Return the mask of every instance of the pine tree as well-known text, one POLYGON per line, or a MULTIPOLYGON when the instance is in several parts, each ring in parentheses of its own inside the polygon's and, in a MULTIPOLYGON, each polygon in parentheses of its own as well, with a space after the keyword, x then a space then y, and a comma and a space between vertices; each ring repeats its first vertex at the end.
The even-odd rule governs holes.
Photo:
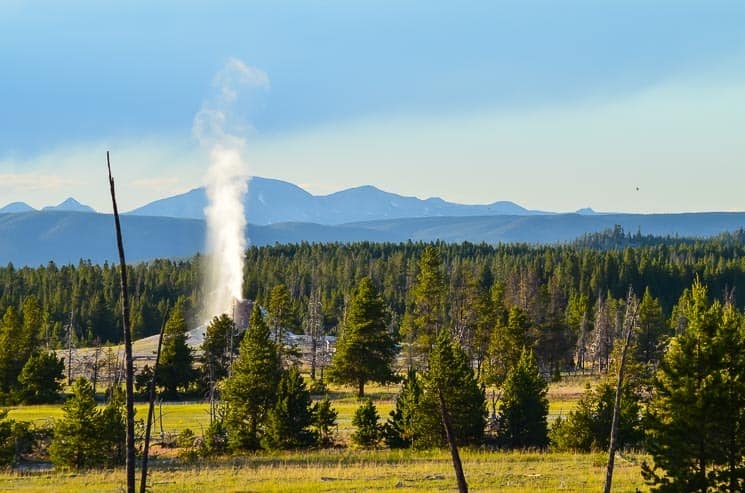
POLYGON ((328 377, 331 382, 357 385, 358 397, 363 397, 365 382, 372 381, 384 384, 398 380, 391 366, 396 353, 396 343, 387 329, 388 316, 383 301, 373 286, 370 278, 365 277, 360 282, 350 303, 341 338, 337 342, 336 351, 328 371, 328 377))
POLYGON ((307 446, 316 441, 314 433, 309 429, 314 420, 310 394, 306 387, 302 377, 296 367, 292 367, 288 370, 283 371, 276 392, 276 400, 273 407, 268 411, 266 426, 266 431, 262 440, 262 445, 269 449, 287 449, 307 446))
POLYGON ((102 411, 97 409, 91 384, 82 378, 74 382, 72 389, 72 396, 63 406, 64 417, 57 422, 53 439, 50 446, 50 458, 56 467, 80 469, 119 464, 123 461, 125 430, 122 400, 109 405, 102 411))
POLYGON ((61 382, 64 377, 64 360, 55 356, 54 352, 48 353, 37 353, 32 355, 25 364, 18 379, 21 386, 20 391, 22 401, 27 404, 40 404, 57 402, 60 398, 61 382))
POLYGON ((17 379, 25 363, 17 347, 17 342, 23 340, 22 325, 22 321, 17 312, 11 305, 6 310, 0 324, 0 400, 11 400, 10 393, 18 387, 18 383, 17 379))
POLYGON ((453 433, 458 444, 477 444, 482 440, 485 426, 486 413, 484 388, 478 384, 465 352, 451 337, 445 330, 438 335, 428 357, 429 367, 422 377, 422 394, 417 405, 413 424, 414 446, 421 448, 444 446, 446 438, 440 402, 440 394, 448 411, 453 433))
POLYGON ((313 411, 313 425, 316 430, 319 446, 326 447, 333 445, 333 440, 331 430, 336 424, 336 420, 338 416, 338 412, 332 407, 329 399, 326 396, 324 399, 314 404, 313 411))
POLYGON ((387 446, 391 448, 407 448, 412 446, 416 437, 416 431, 415 421, 417 418, 417 412, 422 393, 422 389, 415 369, 411 368, 408 372, 407 376, 403 382, 402 388, 397 397, 395 407, 390 413, 389 417, 383 428, 383 437, 387 446))
POLYGON ((412 345, 412 349, 421 354, 426 354, 431 348, 438 334, 445 327, 445 298, 446 290, 445 277, 442 271, 442 262, 438 251, 433 245, 426 245, 419 262, 419 272, 414 285, 409 292, 409 297, 407 309, 401 329, 402 336, 412 345))
POLYGON ((374 447, 380 441, 381 433, 381 428, 379 424, 379 416, 376 408, 373 402, 368 398, 362 405, 360 405, 353 416, 352 423, 356 430, 351 437, 353 443, 363 447, 374 447))
POLYGON ((525 311, 517 306, 512 306, 509 310, 505 323, 499 320, 492 333, 483 375, 483 380, 488 384, 501 386, 511 369, 516 365, 520 358, 522 347, 532 347, 533 343, 531 336, 532 323, 525 311))
POLYGON ((745 385, 745 329, 742 318, 731 305, 722 306, 719 302, 709 303, 706 288, 697 280, 691 289, 682 296, 678 306, 686 321, 684 331, 672 339, 654 379, 654 391, 645 423, 649 451, 655 465, 643 464, 642 475, 658 491, 741 491, 745 485, 745 385))
POLYGON ((653 298, 649 288, 647 288, 639 306, 639 324, 635 354, 635 358, 638 362, 655 365, 659 362, 662 356, 665 336, 667 332, 666 323, 659 299, 653 298))
POLYGON ((214 317, 210 323, 206 326, 205 337, 202 346, 203 360, 203 364, 202 368, 208 380, 214 382, 220 380, 228 375, 230 364, 237 352, 239 345, 239 340, 233 340, 233 354, 231 354, 231 335, 234 336, 235 326, 233 321, 227 314, 223 314, 218 317, 214 317))
POLYGON ((277 388, 280 377, 281 369, 277 348, 263 319, 258 304, 255 304, 249 323, 249 328, 241 343, 237 359, 233 362, 232 375, 224 382, 223 399, 228 408, 226 423, 230 445, 234 450, 259 450, 267 414, 277 400, 277 388))
POLYGON ((545 447, 548 443, 547 415, 548 415, 547 383, 540 373, 533 352, 524 349, 517 364, 508 374, 504 384, 499 410, 499 439, 502 444, 511 448, 545 447))
MULTIPOLYGON (((550 435, 552 446, 560 450, 585 451, 608 451, 615 395, 615 386, 609 381, 605 381, 594 388, 588 387, 577 404, 576 409, 572 410, 566 418, 558 418, 551 428, 550 435)), ((617 444, 620 449, 639 446, 642 442, 643 436, 640 401, 633 384, 627 382, 622 391, 620 417, 617 434, 617 444)))
POLYGON ((196 377, 196 372, 193 367, 194 358, 192 350, 186 342, 187 338, 187 325, 180 308, 176 308, 172 313, 165 327, 163 344, 158 369, 158 382, 164 389, 164 395, 171 399, 178 395, 178 388, 187 389, 194 381, 196 377))
POLYGON ((295 321, 290 294, 287 288, 284 284, 275 285, 271 292, 268 305, 268 322, 269 326, 274 333, 275 341, 281 354, 285 353, 284 344, 285 346, 285 333, 292 330, 295 325, 295 321))

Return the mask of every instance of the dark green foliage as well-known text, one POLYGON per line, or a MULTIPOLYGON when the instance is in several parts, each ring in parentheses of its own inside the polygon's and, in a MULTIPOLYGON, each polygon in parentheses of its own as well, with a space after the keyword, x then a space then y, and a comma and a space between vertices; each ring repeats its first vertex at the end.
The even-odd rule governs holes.
POLYGON ((187 390, 196 378, 196 372, 193 366, 194 358, 191 349, 186 342, 187 325, 180 308, 175 308, 166 324, 164 333, 162 350, 158 367, 157 382, 164 389, 163 396, 169 399, 177 398, 179 389, 187 390))
POLYGON ((679 302, 680 313, 685 319, 685 329, 672 340, 654 379, 654 391, 645 422, 648 448, 654 465, 644 464, 642 470, 643 477, 658 491, 742 491, 745 486, 745 347, 745 330, 741 314, 736 312, 732 306, 708 301, 706 288, 697 281, 679 302))
MULTIPOLYGON (((440 420, 437 393, 442 394, 449 412, 452 427, 457 443, 463 445, 480 443, 483 437, 486 416, 485 397, 485 390, 477 381, 466 354, 462 347, 443 331, 438 337, 432 350, 429 355, 429 367, 423 376, 424 394, 420 404, 427 408, 438 408, 437 414, 440 420)), ((444 443, 444 429, 440 425, 441 442, 444 443)))
POLYGON ((17 342, 23 338, 21 318, 13 307, 9 307, 5 312, 0 325, 0 400, 7 402, 12 402, 11 393, 17 389, 18 385, 18 377, 25 363, 23 356, 18 350, 17 342))
POLYGON ((267 306, 267 321, 270 328, 274 335, 276 344, 283 358, 294 353, 293 348, 285 348, 285 335, 289 332, 294 332, 298 325, 296 315, 294 312, 291 297, 287 287, 283 284, 278 284, 272 289, 267 306))
POLYGON ((125 432, 122 398, 115 398, 102 410, 97 409, 90 383, 81 378, 75 381, 72 388, 72 395, 63 406, 64 417, 56 423, 53 441, 49 448, 51 461, 57 467, 78 469, 117 465, 123 463, 125 432))
POLYGON ((230 432, 224 419, 216 419, 208 426, 204 433, 202 446, 199 453, 204 456, 211 456, 223 454, 228 451, 230 445, 229 434, 230 432))
POLYGON ((526 312, 517 306, 512 306, 509 310, 506 320, 498 320, 496 326, 493 328, 485 362, 482 378, 487 384, 501 386, 510 371, 519 361, 521 354, 521 348, 533 347, 533 341, 531 337, 531 331, 532 323, 526 312))
MULTIPOLYGON (((593 389, 588 386, 584 394, 580 399, 576 409, 570 412, 566 418, 558 418, 551 427, 550 436, 552 448, 559 450, 569 450, 586 452, 593 451, 604 451, 608 450, 616 387, 609 382, 603 382, 593 389)), ((639 396, 635 393, 632 385, 627 384, 624 388, 622 394, 620 412, 620 417, 617 434, 617 445, 619 449, 640 447, 643 437, 643 430, 641 424, 641 410, 639 396)))
POLYGON ((352 424, 356 430, 351 436, 352 442, 363 447, 373 447, 377 445, 381 437, 381 427, 379 423, 379 417, 377 409, 371 400, 367 399, 364 403, 357 408, 352 420, 352 424))
POLYGON ((33 354, 25 364, 18 378, 21 387, 20 392, 20 400, 27 404, 55 403, 60 399, 61 384, 65 367, 63 358, 57 358, 53 352, 33 354))
POLYGON ((365 382, 372 381, 384 384, 396 381, 396 376, 392 368, 392 363, 397 351, 394 339, 387 329, 388 316, 383 301, 374 288, 370 279, 366 276, 360 282, 350 303, 341 338, 337 341, 336 350, 328 371, 328 377, 331 382, 356 385, 358 389, 358 397, 364 396, 365 382))
POLYGON ((397 398, 395 408, 390 412, 390 416, 383 427, 383 438, 387 446, 391 448, 407 448, 412 446, 416 437, 416 427, 417 411, 422 393, 422 389, 416 372, 413 368, 408 371, 407 376, 403 383, 401 390, 397 398))
POLYGON ((459 445, 479 444, 482 440, 486 421, 485 392, 483 386, 479 385, 469 364, 467 356, 459 344, 453 341, 447 331, 442 331, 435 340, 434 345, 428 356, 429 368, 423 375, 421 381, 422 392, 416 404, 417 385, 416 380, 412 380, 410 387, 404 395, 411 403, 402 403, 402 430, 411 429, 401 436, 405 443, 409 441, 418 448, 444 447, 446 440, 440 409, 439 392, 443 395, 449 414, 454 436, 459 445), (413 405, 414 411, 407 410, 413 405))
POLYGON ((652 297, 649 288, 647 288, 641 301, 639 308, 639 314, 638 333, 636 339, 636 346, 634 354, 636 360, 654 367, 658 364, 663 354, 665 340, 669 333, 661 305, 658 299, 652 297))
POLYGON ((224 314, 218 317, 214 317, 206 328, 204 341, 202 345, 203 358, 203 363, 202 370, 205 375, 206 380, 214 382, 225 378, 228 374, 230 364, 238 350, 240 341, 235 333, 235 325, 233 320, 228 315, 224 314), (231 336, 234 338, 231 344, 231 336))
POLYGON ((499 427, 498 440, 504 446, 510 448, 541 448, 548 445, 547 415, 548 415, 547 383, 540 373, 533 352, 524 349, 516 366, 509 372, 505 381, 499 407, 499 427))
POLYGON ((287 449, 308 446, 316 441, 315 435, 309 428, 314 422, 314 418, 310 394, 297 368, 293 367, 286 371, 283 371, 277 387, 275 404, 268 412, 266 422, 266 430, 262 439, 262 445, 269 449, 287 449))
POLYGON ((313 424, 318 440, 318 444, 323 447, 327 447, 333 445, 332 430, 336 425, 336 420, 338 413, 332 406, 327 396, 324 399, 314 404, 312 413, 313 415, 313 424))
MULTIPOLYGON (((74 329, 73 336, 75 344, 91 344, 96 337, 103 342, 117 343, 121 341, 121 294, 117 264, 95 265, 85 260, 76 265, 59 266, 51 262, 46 266, 16 269, 11 266, 0 268, 0 315, 11 305, 19 312, 30 297, 37 296, 41 323, 29 323, 32 337, 24 339, 30 342, 34 338, 53 347, 65 346, 68 325, 73 312, 74 329)), ((136 337, 143 337, 155 334, 162 323, 162 311, 167 301, 172 307, 179 297, 185 297, 190 304, 197 300, 201 271, 201 258, 198 256, 188 261, 157 260, 128 266, 128 272, 132 317, 131 324, 136 337)))
POLYGON ((280 378, 281 368, 277 348, 263 319, 258 304, 255 304, 249 324, 249 328, 240 345, 239 354, 232 367, 232 376, 225 380, 222 399, 229 406, 225 424, 228 434, 231 448, 239 450, 255 450, 260 448, 262 435, 267 416, 277 399, 277 388, 280 378))
POLYGON ((433 345, 437 335, 445 325, 445 305, 446 287, 441 258, 438 250, 433 246, 429 245, 424 248, 418 263, 419 269, 415 283, 408 293, 407 310, 404 317, 401 329, 401 335, 421 353, 427 353, 433 345))
POLYGON ((0 466, 7 466, 12 464, 19 458, 19 454, 28 451, 33 441, 29 427, 29 423, 25 422, 18 422, 7 417, 9 410, 0 409, 0 466))

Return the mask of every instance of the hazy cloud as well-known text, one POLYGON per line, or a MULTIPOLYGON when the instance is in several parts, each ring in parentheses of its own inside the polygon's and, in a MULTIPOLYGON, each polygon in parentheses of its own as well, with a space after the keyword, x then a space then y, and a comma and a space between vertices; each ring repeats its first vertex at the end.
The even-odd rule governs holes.
POLYGON ((7 191, 46 191, 63 189, 64 188, 84 184, 81 180, 55 175, 31 173, 4 173, 0 175, 0 190, 7 191))

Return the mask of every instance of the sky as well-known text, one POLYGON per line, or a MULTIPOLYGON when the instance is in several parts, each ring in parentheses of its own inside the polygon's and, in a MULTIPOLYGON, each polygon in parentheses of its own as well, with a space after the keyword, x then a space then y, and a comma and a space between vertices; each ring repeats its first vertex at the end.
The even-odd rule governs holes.
POLYGON ((246 140, 245 155, 253 175, 289 180, 318 195, 368 183, 395 193, 470 203, 510 200, 532 209, 568 212, 587 206, 602 212, 745 211, 745 3, 741 1, 470 1, 456 2, 386 1, 313 1, 109 2, 0 0, 0 205, 22 200, 37 208, 73 197, 103 212, 110 212, 104 153, 110 149, 121 209, 126 210, 203 185, 209 162, 193 131, 195 117, 222 87, 215 76, 237 60, 266 79, 236 95, 232 110, 231 131, 246 140))

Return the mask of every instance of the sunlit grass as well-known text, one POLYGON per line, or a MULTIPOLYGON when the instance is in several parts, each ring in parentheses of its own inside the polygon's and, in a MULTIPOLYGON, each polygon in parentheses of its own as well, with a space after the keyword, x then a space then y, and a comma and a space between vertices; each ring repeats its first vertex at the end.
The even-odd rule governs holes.
MULTIPOLYGON (((455 482, 449 455, 446 451, 329 450, 325 451, 291 452, 241 457, 181 466, 168 462, 155 461, 152 477, 153 492, 196 492, 213 491, 230 492, 398 491, 454 491, 455 482)), ((472 491, 536 492, 545 491, 564 491, 568 492, 597 491, 603 487, 605 457, 601 454, 491 452, 483 450, 462 450, 465 473, 472 491)), ((71 474, 46 473, 26 475, 11 473, 0 474, 0 489, 27 492, 67 491, 94 492, 120 491, 124 477, 123 470, 71 474)), ((629 492, 644 488, 639 472, 642 456, 631 455, 618 459, 614 481, 614 492, 629 492)))
MULTIPOLYGON (((157 449, 162 455, 153 460, 152 492, 192 492, 219 491, 223 493, 253 491, 260 492, 373 491, 454 491, 455 483, 449 454, 444 450, 427 451, 363 450, 350 447, 329 450, 270 453, 186 463, 172 459, 173 453, 157 449)), ((602 454, 496 452, 484 449, 467 449, 462 451, 464 466, 471 491, 539 492, 544 491, 598 491, 602 486, 606 456, 602 454)), ((86 492, 119 492, 123 484, 124 472, 119 469, 111 471, 95 471, 73 474, 53 472, 0 472, 0 491, 41 492, 67 491, 86 492)), ((162 408, 163 431, 177 434, 188 427, 199 436, 209 423, 209 403, 163 403, 162 408)), ((587 383, 597 381, 597 377, 569 377, 549 387, 550 421, 573 410, 587 383)), ((361 403, 352 387, 330 385, 327 393, 338 413, 338 425, 335 436, 336 442, 347 446, 353 429, 351 422, 355 411, 361 403)), ((619 492, 645 490, 640 474, 641 455, 631 454, 617 459, 613 490, 619 492)), ((62 416, 61 405, 15 407, 10 409, 10 418, 48 425, 62 416)), ((372 384, 365 388, 366 397, 373 400, 383 422, 394 407, 399 385, 383 386, 372 384)), ((160 432, 161 407, 156 407, 154 433, 160 432)), ((144 418, 147 409, 145 403, 137 403, 137 418, 144 418)), ((491 413, 491 392, 486 393, 491 413)))

